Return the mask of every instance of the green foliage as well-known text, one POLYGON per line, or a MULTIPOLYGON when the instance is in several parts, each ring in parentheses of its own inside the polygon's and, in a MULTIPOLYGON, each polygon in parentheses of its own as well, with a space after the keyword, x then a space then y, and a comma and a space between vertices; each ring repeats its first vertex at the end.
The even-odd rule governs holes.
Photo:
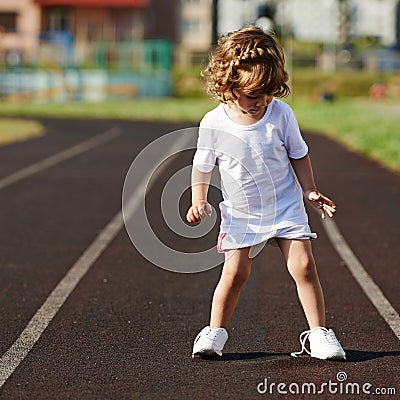
MULTIPOLYGON (((314 68, 304 68, 296 67, 291 71, 291 82, 293 94, 297 97, 304 97, 310 99, 319 99, 325 93, 329 93, 333 94, 335 98, 369 97, 369 92, 371 85, 379 81, 389 86, 400 75, 395 73, 369 73, 356 70, 342 71, 338 71, 328 74, 318 71, 314 68)), ((174 93, 176 97, 185 98, 201 98, 207 97, 205 85, 205 81, 201 77, 201 70, 205 67, 203 64, 184 68, 175 68, 173 72, 173 81, 174 93)))
POLYGON ((173 82, 174 92, 175 96, 182 98, 198 98, 205 97, 206 95, 205 81, 201 77, 201 71, 205 66, 196 65, 191 67, 181 68, 178 67, 173 70, 173 82))
POLYGON ((381 38, 377 36, 357 36, 352 39, 352 44, 356 50, 364 50, 373 48, 377 48, 382 45, 381 44, 381 38))
POLYGON ((296 96, 312 98, 319 98, 324 93, 331 93, 337 98, 368 97, 370 88, 372 84, 378 81, 387 82, 390 78, 391 74, 375 74, 356 71, 338 71, 334 73, 326 74, 316 72, 312 67, 308 69, 295 69, 292 73, 292 84, 293 94, 296 96))

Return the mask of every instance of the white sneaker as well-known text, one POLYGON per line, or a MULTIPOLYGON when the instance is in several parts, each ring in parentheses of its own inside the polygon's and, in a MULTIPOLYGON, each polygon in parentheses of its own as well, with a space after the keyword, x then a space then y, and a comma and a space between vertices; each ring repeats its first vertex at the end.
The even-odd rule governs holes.
POLYGON ((302 332, 300 336, 300 341, 302 348, 300 352, 291 353, 292 356, 296 357, 304 352, 304 351, 313 357, 326 360, 345 360, 346 358, 345 352, 337 339, 332 329, 327 329, 323 327, 318 327, 302 332), (311 352, 306 348, 305 344, 307 339, 309 339, 311 352))
POLYGON ((192 357, 198 355, 208 357, 222 356, 222 351, 225 344, 228 338, 228 334, 225 328, 210 328, 210 326, 205 326, 197 336, 194 342, 192 357))

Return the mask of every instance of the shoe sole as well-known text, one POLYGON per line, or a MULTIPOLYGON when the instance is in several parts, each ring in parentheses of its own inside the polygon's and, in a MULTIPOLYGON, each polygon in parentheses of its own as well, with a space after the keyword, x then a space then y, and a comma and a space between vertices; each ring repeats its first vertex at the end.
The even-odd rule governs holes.
POLYGON ((200 356, 201 358, 210 359, 214 359, 218 358, 222 356, 222 354, 219 354, 214 351, 210 350, 202 350, 192 354, 192 357, 195 358, 195 356, 200 356))
POLYGON ((332 354, 325 357, 320 357, 311 354, 312 357, 324 360, 333 361, 345 361, 346 359, 345 355, 336 354, 332 354))

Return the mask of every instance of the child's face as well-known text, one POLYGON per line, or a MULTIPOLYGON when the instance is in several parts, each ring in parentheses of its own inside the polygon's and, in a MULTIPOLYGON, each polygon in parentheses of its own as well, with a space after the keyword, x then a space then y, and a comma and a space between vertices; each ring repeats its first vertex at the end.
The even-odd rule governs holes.
POLYGON ((255 117, 259 115, 263 115, 267 106, 273 99, 273 95, 264 93, 247 93, 243 91, 239 90, 234 90, 234 94, 235 94, 237 98, 234 103, 239 109, 242 113, 249 114, 255 117))

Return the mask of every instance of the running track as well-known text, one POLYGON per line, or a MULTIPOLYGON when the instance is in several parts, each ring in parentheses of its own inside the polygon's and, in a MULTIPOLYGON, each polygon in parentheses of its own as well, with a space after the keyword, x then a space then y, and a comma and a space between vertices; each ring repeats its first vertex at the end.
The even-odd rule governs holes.
MULTIPOLYGON (((342 255, 337 253, 317 214, 310 212, 310 224, 320 237, 313 245, 326 300, 328 325, 334 328, 348 355, 347 363, 324 362, 307 357, 291 358, 289 352, 299 350, 298 334, 307 327, 292 282, 276 249, 268 246, 255 260, 252 275, 243 292, 229 330, 230 338, 220 361, 192 360, 190 356, 193 338, 207 322, 211 297, 220 273, 220 267, 198 274, 178 274, 155 267, 138 253, 118 219, 123 182, 130 164, 144 146, 163 134, 183 127, 182 125, 117 121, 42 120, 48 133, 45 137, 0 148, 0 355, 0 399, 200 399, 211 396, 218 399, 291 398, 396 399, 400 397, 398 315, 400 311, 399 226, 400 177, 318 135, 304 135, 309 144, 319 189, 335 199, 339 210, 335 221, 347 247, 342 255), (353 276, 350 264, 355 260, 360 264, 368 279, 353 276), (322 394, 309 394, 300 387, 311 382, 322 394), (350 247, 354 259, 349 260, 345 254, 350 247), (66 274, 75 266, 79 271, 70 276, 66 274), (290 395, 289 388, 294 392, 298 386, 303 392, 290 395), (260 394, 266 387, 266 378, 270 392, 260 394), (359 386, 360 394, 351 394, 359 386)), ((159 203, 162 186, 174 172, 191 163, 192 152, 184 152, 159 174, 147 198, 150 219, 165 243, 192 251, 212 245, 216 234, 215 230, 200 241, 176 238, 162 222, 159 203)), ((186 191, 180 205, 183 216, 188 205, 190 195, 186 191)), ((211 202, 217 204, 219 195, 211 192, 211 202)))

